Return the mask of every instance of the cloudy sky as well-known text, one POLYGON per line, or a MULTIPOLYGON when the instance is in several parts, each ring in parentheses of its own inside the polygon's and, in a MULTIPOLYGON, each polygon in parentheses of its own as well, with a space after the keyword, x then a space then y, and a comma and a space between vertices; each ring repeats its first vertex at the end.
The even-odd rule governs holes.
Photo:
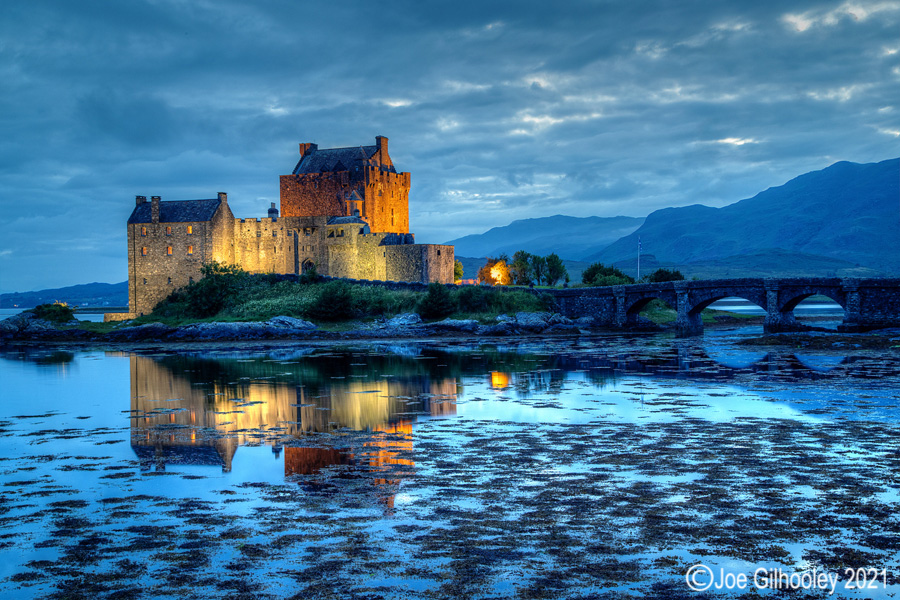
POLYGON ((872 162, 900 156, 900 1, 808 2, 478 1, 323 2, 318 0, 5 0, 0 17, 0 291, 21 291, 96 281, 116 282, 126 280, 125 223, 138 193, 174 199, 207 198, 225 190, 237 217, 264 216, 270 201, 278 201, 278 177, 294 168, 299 141, 327 147, 373 144, 375 135, 389 136, 391 155, 399 169, 412 172, 411 226, 419 242, 441 242, 522 218, 554 215, 643 216, 658 208, 699 203, 720 207, 839 160, 872 162))

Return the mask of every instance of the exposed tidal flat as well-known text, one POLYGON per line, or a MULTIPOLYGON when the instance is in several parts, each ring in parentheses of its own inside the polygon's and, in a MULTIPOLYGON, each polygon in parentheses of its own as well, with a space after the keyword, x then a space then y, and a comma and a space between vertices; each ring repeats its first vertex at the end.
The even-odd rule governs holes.
POLYGON ((264 347, 160 345, 110 351, 50 345, 7 347, 0 356, 0 593, 1 597, 354 598, 661 598, 771 595, 754 587, 691 592, 684 575, 695 564, 750 577, 758 568, 836 574, 842 578, 835 591, 801 591, 798 597, 890 597, 900 591, 900 406, 900 357, 896 350, 759 348, 739 344, 762 327, 709 330, 703 338, 679 339, 665 334, 518 340, 467 339, 285 343, 264 347), (884 569, 886 577, 869 590, 847 590, 846 568, 884 569))

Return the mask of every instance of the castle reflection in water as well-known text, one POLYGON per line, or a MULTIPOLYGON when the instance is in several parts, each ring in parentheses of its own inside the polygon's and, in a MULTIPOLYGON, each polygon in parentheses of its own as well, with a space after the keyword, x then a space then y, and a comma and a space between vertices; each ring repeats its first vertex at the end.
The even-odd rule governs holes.
MULTIPOLYGON (((418 418, 455 415, 458 390, 457 377, 436 375, 433 367, 409 370, 410 357, 321 353, 295 357, 274 358, 162 356, 131 356, 131 442, 144 470, 165 470, 166 465, 217 465, 229 472, 238 446, 269 444, 275 453, 284 452, 284 475, 315 475, 327 467, 345 465, 352 469, 376 472, 397 467, 412 467, 413 427, 418 418), (347 436, 314 435, 333 432, 369 432, 356 447, 332 446, 347 436)), ((397 483, 386 478, 382 483, 397 483)))

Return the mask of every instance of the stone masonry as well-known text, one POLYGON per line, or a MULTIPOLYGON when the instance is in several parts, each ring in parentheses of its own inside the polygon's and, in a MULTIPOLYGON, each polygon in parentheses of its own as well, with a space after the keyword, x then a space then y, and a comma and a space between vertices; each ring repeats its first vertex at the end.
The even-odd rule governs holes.
POLYGON ((413 234, 409 233, 408 196, 410 181, 409 173, 397 173, 387 151, 387 138, 378 135, 375 146, 319 150, 315 144, 300 144, 301 159, 291 176, 281 176, 282 217, 273 202, 265 219, 242 219, 233 217, 225 192, 212 199, 164 201, 158 196, 136 196, 136 205, 128 221, 129 313, 107 315, 107 319, 126 319, 148 313, 170 293, 200 277, 202 264, 212 262, 237 265, 251 273, 301 274, 314 266, 320 275, 369 280, 453 283, 454 259, 453 246, 416 244, 413 234))

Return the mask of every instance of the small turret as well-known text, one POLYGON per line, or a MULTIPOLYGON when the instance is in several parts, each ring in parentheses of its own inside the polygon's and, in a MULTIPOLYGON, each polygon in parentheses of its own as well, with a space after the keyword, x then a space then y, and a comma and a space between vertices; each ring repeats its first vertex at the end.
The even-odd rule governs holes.
POLYGON ((139 206, 145 203, 146 203, 147 199, 146 196, 140 195, 136 195, 136 205, 139 206))
POLYGON ((272 202, 268 211, 268 217, 274 221, 276 221, 279 215, 279 211, 274 202, 272 202))
POLYGON ((218 200, 224 204, 227 204, 227 193, 222 192, 218 192, 218 200))
POLYGON ((151 223, 159 223, 160 219, 160 206, 161 196, 151 196, 151 223))

